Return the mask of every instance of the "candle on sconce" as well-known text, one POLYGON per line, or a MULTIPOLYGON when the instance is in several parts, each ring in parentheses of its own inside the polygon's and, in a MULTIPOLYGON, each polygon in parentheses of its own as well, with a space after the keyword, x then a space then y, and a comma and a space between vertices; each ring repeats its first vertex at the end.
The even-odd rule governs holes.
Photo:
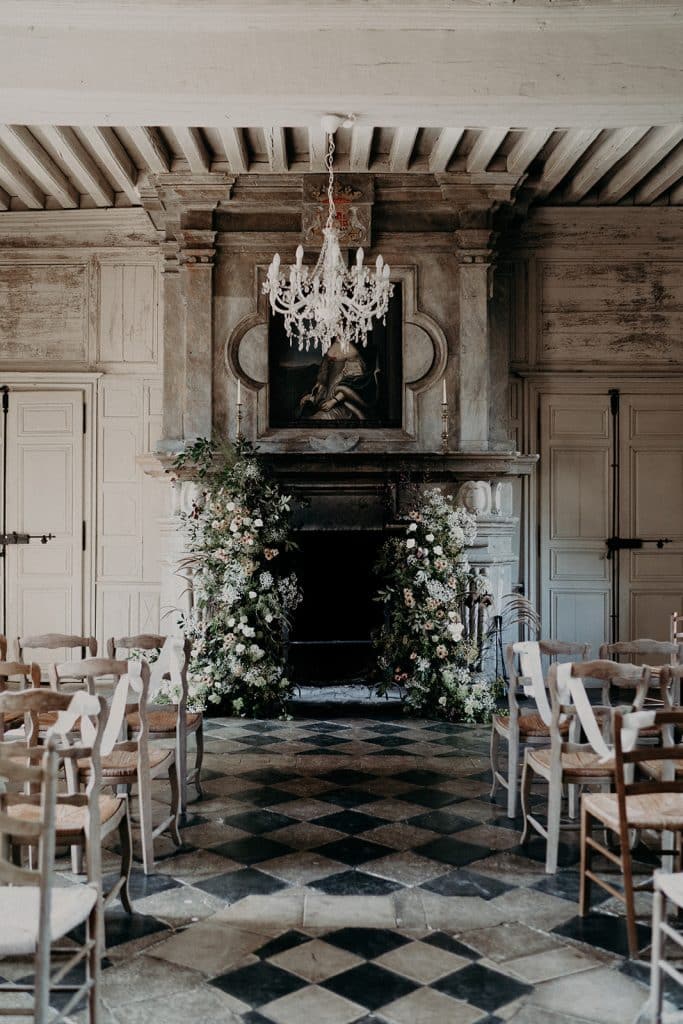
POLYGON ((447 394, 446 381, 447 380, 443 379, 442 384, 442 404, 445 405, 447 404, 447 394))
POLYGON ((237 405, 241 405, 241 382, 238 378, 237 383, 237 405))

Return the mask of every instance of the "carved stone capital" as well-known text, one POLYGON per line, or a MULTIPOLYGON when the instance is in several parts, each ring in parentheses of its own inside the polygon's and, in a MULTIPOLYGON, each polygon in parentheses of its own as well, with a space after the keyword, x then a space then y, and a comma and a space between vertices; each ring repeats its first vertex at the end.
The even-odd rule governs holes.
POLYGON ((456 254, 458 261, 462 264, 480 264, 487 267, 491 266, 495 259, 495 248, 498 237, 497 233, 488 229, 472 228, 459 229, 455 232, 456 254))
POLYGON ((214 244, 216 235, 215 231, 203 229, 180 229, 177 234, 177 257, 180 267, 212 267, 215 254, 214 244))

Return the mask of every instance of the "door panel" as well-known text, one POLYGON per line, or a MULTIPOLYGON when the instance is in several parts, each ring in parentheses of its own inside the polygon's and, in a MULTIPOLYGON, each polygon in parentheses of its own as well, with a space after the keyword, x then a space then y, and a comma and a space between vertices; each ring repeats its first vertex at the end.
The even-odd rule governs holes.
POLYGON ((683 427, 682 396, 675 394, 655 395, 622 395, 620 405, 620 473, 621 483, 620 520, 622 536, 641 538, 646 541, 667 538, 672 541, 659 549, 655 543, 645 543, 641 549, 622 551, 620 576, 621 639, 644 637, 668 640, 670 615, 674 610, 683 611, 683 427))
POLYGON ((591 642, 595 653, 609 631, 609 576, 605 553, 605 539, 609 532, 610 492, 609 488, 610 434, 609 399, 605 396, 547 396, 541 396, 540 544, 542 636, 570 641, 591 642))
MULTIPOLYGON (((7 528, 21 533, 57 535, 46 544, 34 539, 29 545, 7 546, 7 627, 9 640, 32 633, 56 632, 80 634, 83 630, 83 574, 82 531, 84 500, 83 394, 79 391, 12 391, 9 396, 7 498, 7 528)), ((64 657, 61 652, 31 651, 31 658, 44 664, 64 657)))

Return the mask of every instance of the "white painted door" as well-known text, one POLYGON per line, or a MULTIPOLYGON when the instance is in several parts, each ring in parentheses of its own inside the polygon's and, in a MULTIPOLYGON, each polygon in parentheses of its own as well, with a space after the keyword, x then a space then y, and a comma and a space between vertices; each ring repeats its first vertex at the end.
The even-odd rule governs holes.
MULTIPOLYGON (((28 545, 7 546, 7 633, 10 646, 19 635, 50 632, 81 634, 84 626, 83 536, 84 508, 84 478, 83 393, 79 391, 24 391, 10 390, 7 424, 7 530, 30 534, 54 534, 56 538, 45 544, 33 539, 28 545)), ((55 659, 53 653, 31 651, 32 658, 45 663, 55 659)))
POLYGON ((540 514, 539 523, 542 636, 567 641, 591 642, 594 655, 610 632, 610 578, 605 543, 610 528, 610 413, 608 395, 542 395, 540 415, 540 514))
POLYGON ((612 406, 609 394, 545 394, 540 398, 539 555, 543 636, 591 642, 594 656, 603 640, 647 638, 668 639, 670 612, 683 609, 683 397, 679 394, 622 394, 612 406), (607 539, 612 537, 643 546, 623 547, 608 558, 607 539), (658 547, 657 540, 670 541, 658 547))
POLYGON ((620 402, 620 532, 623 537, 643 540, 643 547, 622 550, 618 576, 620 602, 619 629, 622 639, 642 637, 664 640, 668 639, 669 619, 673 611, 683 611, 683 397, 679 394, 622 395, 620 402))

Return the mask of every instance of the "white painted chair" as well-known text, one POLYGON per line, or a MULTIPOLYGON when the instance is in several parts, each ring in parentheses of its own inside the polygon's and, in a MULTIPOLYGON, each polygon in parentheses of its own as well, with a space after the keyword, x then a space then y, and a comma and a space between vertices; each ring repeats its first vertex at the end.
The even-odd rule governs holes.
MULTIPOLYGON (((100 843, 98 804, 93 800, 88 807, 88 828, 90 837, 87 882, 59 888, 53 885, 56 836, 57 782, 60 762, 67 756, 77 756, 78 751, 58 746, 57 737, 50 737, 44 747, 21 747, 21 757, 17 756, 18 743, 0 742, 0 934, 0 957, 4 959, 34 957, 35 972, 33 983, 0 984, 3 1001, 2 1016, 31 1016, 35 1024, 56 1024, 64 1019, 83 997, 87 998, 87 1024, 98 1024, 102 926, 101 873, 98 856, 100 843), (32 816, 20 821, 8 814, 8 801, 17 787, 35 792, 32 816), (19 866, 11 861, 9 837, 38 847, 37 868, 19 866), (84 942, 63 948, 54 945, 79 925, 85 925, 84 942), (71 997, 55 1017, 50 1008, 51 991, 68 992, 71 997), (64 974, 84 962, 86 968, 84 981, 74 985, 64 983, 64 974), (11 996, 33 993, 33 1010, 22 1004, 8 1006, 11 996), (52 973, 52 961, 60 954, 67 961, 52 973)), ((7 704, 13 712, 25 697, 33 698, 35 694, 0 695, 0 708, 7 704)))
MULTIPOLYGON (((610 790, 614 775, 614 761, 602 761, 595 749, 599 737, 604 741, 594 710, 590 705, 584 684, 585 679, 603 680, 613 678, 631 682, 644 674, 640 667, 599 660, 551 666, 548 676, 548 690, 551 702, 550 747, 541 749, 526 747, 522 779, 522 810, 525 823, 520 843, 526 843, 532 828, 546 839, 546 873, 553 874, 557 872, 561 823, 563 786, 578 787, 590 784, 610 790), (530 810, 530 791, 534 775, 548 783, 548 800, 545 826, 530 810), (578 742, 578 732, 572 728, 572 720, 578 721, 589 742, 578 742), (558 686, 558 674, 565 680, 573 680, 571 692, 565 684, 558 686), (572 738, 567 740, 567 723, 572 738)), ((567 829, 576 829, 576 823, 563 826, 567 829)))
MULTIPOLYGON (((673 979, 679 986, 683 987, 683 973, 665 955, 667 938, 683 949, 683 934, 667 923, 668 905, 671 904, 679 910, 683 910, 683 871, 671 874, 660 871, 656 871, 653 880, 654 894, 652 918, 651 976, 650 993, 652 1016, 652 1024, 662 1024, 664 985, 665 975, 673 979)), ((680 955, 676 961, 680 965, 680 955)))
MULTIPOLYGON (((584 661, 590 653, 590 645, 551 640, 540 641, 522 641, 508 645, 506 649, 506 663, 508 674, 508 695, 509 713, 493 715, 490 747, 491 767, 493 778, 491 794, 492 800, 500 785, 508 791, 507 814, 510 819, 516 816, 519 785, 519 762, 527 746, 547 746, 550 741, 551 712, 542 667, 542 656, 553 658, 569 655, 577 655, 584 661), (501 741, 507 745, 507 772, 498 764, 501 741), (520 694, 532 701, 531 707, 520 708, 519 700, 520 694)), ((567 731, 568 725, 561 730, 567 731)))

